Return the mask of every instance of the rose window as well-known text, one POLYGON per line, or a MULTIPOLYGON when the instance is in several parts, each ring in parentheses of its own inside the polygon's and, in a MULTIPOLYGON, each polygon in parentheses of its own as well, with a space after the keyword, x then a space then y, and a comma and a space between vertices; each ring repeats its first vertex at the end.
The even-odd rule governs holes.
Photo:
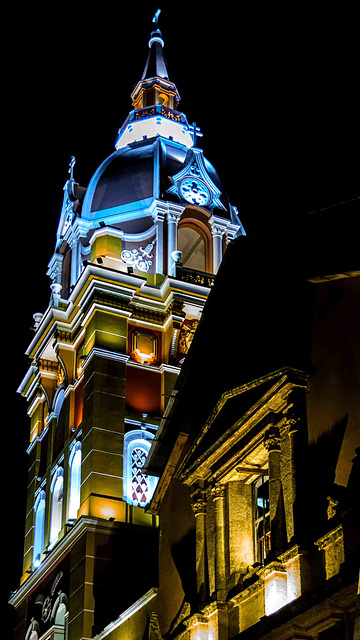
POLYGON ((203 205, 207 204, 210 200, 210 192, 202 181, 194 177, 195 178, 187 178, 183 180, 180 185, 180 192, 184 199, 193 204, 203 205))

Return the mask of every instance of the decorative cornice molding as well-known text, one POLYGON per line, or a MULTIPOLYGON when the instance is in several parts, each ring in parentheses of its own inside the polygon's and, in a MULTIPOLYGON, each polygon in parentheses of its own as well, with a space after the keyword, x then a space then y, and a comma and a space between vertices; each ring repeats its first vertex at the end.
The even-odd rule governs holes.
POLYGON ((319 550, 323 550, 327 547, 332 545, 338 541, 343 539, 343 528, 341 524, 323 536, 316 541, 315 540, 315 544, 319 550))
POLYGON ((37 569, 31 574, 10 599, 9 603, 15 607, 17 607, 26 599, 28 595, 51 571, 65 554, 77 541, 86 531, 102 531, 109 533, 117 523, 89 516, 81 516, 67 534, 62 538, 45 558, 37 569))
POLYGON ((102 640, 109 637, 109 634, 115 630, 128 619, 150 602, 158 595, 158 588, 152 588, 122 613, 120 615, 117 619, 106 626, 100 633, 95 636, 93 640, 102 640))
POLYGON ((126 363, 129 361, 130 355, 126 354, 120 352, 112 351, 96 347, 93 347, 90 352, 86 357, 83 362, 83 369, 85 370, 91 360, 95 356, 99 356, 99 357, 119 362, 126 363))

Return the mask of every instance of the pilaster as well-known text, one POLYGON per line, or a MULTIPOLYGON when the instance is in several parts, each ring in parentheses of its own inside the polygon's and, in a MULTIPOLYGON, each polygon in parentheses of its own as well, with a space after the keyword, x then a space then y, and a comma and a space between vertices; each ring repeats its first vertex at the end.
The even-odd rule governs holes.
POLYGON ((227 584, 226 577, 226 559, 225 555, 226 551, 225 526, 225 494, 226 490, 225 485, 217 484, 211 489, 212 498, 215 505, 215 590, 215 598, 219 601, 224 601, 226 597, 227 584))
POLYGON ((152 214, 153 219, 156 226, 156 274, 164 274, 164 223, 166 215, 166 209, 163 202, 156 201, 156 207, 152 214))
POLYGON ((196 566, 197 588, 198 605, 200 610, 207 602, 208 598, 207 562, 206 559, 206 512, 207 502, 206 493, 203 489, 198 487, 195 490, 192 495, 192 508, 195 516, 196 528, 196 566))
POLYGON ((305 402, 305 391, 302 387, 292 391, 288 399, 288 404, 285 410, 285 420, 280 424, 281 448, 281 479, 283 488, 284 508, 287 542, 298 542, 307 538, 306 523, 306 506, 309 500, 301 491, 301 487, 306 486, 305 478, 306 472, 307 428, 305 402))
POLYGON ((168 230, 167 239, 168 243, 167 262, 167 270, 169 275, 175 275, 175 262, 172 253, 177 250, 177 227, 183 208, 168 202, 167 220, 168 230))
POLYGON ((271 544, 271 550, 275 557, 282 551, 283 543, 283 529, 284 525, 283 518, 283 501, 280 463, 281 465, 281 448, 280 443, 281 441, 279 431, 277 427, 272 426, 265 432, 264 445, 268 452, 269 486, 270 518, 271 544))
POLYGON ((223 255, 222 245, 223 237, 226 231, 226 225, 224 224, 224 220, 216 218, 215 216, 212 216, 209 221, 210 223, 212 236, 213 246, 213 273, 216 274, 222 260, 222 253, 223 255))

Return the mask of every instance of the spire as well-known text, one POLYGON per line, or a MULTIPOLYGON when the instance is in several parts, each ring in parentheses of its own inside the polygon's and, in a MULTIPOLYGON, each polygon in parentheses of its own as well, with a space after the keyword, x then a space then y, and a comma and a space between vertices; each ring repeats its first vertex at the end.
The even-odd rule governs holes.
POLYGON ((163 51, 164 43, 161 32, 158 26, 159 15, 161 10, 158 8, 152 21, 157 26, 151 33, 150 39, 148 44, 150 49, 144 70, 142 77, 142 81, 147 78, 158 77, 168 80, 168 73, 163 51))
POLYGON ((131 96, 134 108, 138 109, 158 104, 161 104, 172 109, 176 109, 180 98, 175 84, 169 81, 169 77, 163 49, 164 49, 164 42, 161 31, 158 26, 159 22, 160 9, 158 9, 153 18, 154 28, 151 33, 149 41, 149 51, 144 70, 141 79, 137 84, 131 96))

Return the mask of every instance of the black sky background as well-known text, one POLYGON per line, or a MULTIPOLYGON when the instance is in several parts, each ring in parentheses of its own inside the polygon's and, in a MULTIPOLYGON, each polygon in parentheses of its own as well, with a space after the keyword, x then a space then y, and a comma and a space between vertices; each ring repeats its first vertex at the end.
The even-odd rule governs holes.
POLYGON ((5 608, 10 590, 16 590, 21 572, 27 469, 28 420, 25 401, 15 392, 27 370, 25 351, 32 338, 33 313, 46 311, 50 294, 47 266, 54 250, 56 232, 71 154, 76 156, 74 178, 85 188, 99 163, 113 151, 117 132, 131 108, 130 93, 142 74, 146 59, 152 18, 158 6, 162 9, 160 18, 170 79, 175 82, 182 98, 178 108, 201 128, 204 153, 216 168, 248 234, 266 226, 270 237, 285 218, 300 226, 302 215, 360 195, 359 150, 359 43, 356 18, 347 7, 292 2, 282 6, 272 3, 126 3, 105 1, 96 5, 87 3, 13 4, 2 30, 7 42, 3 63, 3 105, 6 111, 2 119, 3 162, 3 225, 2 330, 6 347, 4 383, 2 389, 4 449, 11 468, 3 467, 5 493, 4 518, 7 523, 6 562, 2 591, 5 608))

